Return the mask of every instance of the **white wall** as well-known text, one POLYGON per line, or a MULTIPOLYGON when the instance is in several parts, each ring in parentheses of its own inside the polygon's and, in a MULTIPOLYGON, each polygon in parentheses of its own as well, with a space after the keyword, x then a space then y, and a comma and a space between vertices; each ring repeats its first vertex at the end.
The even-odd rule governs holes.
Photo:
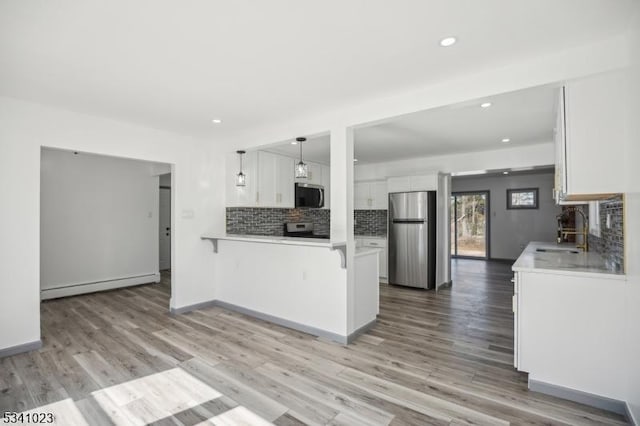
POLYGON ((630 32, 629 53, 631 57, 632 65, 629 72, 630 80, 628 118, 630 125, 626 156, 628 192, 625 196, 625 248, 626 270, 628 277, 628 281, 626 301, 627 311, 626 324, 627 328, 624 332, 628 346, 625 351, 628 359, 625 371, 628 382, 627 389, 627 399, 636 423, 640 425, 640 186, 640 168, 637 163, 640 158, 640 100, 640 4, 636 4, 636 12, 633 25, 630 32))
POLYGON ((555 205, 552 195, 552 190, 554 183, 554 172, 540 174, 511 175, 487 177, 478 176, 472 177, 452 177, 452 192, 457 192, 490 190, 490 257, 498 259, 516 259, 529 242, 534 241, 554 242, 556 238, 557 223, 556 216, 561 212, 561 208, 555 205), (539 208, 530 210, 506 210, 506 189, 539 188, 539 208))
POLYGON ((276 244, 255 243, 219 240, 217 254, 211 253, 211 261, 215 266, 213 273, 216 281, 215 296, 217 300, 235 305, 342 336, 348 335, 347 312, 347 271, 340 267, 340 255, 338 251, 331 251, 327 248, 276 244))
POLYGON ((40 274, 41 289, 47 289, 121 279, 158 273, 158 176, 151 176, 153 163, 43 148, 41 157, 40 274))
POLYGON ((174 240, 172 248, 173 266, 172 307, 177 308, 213 299, 212 267, 210 244, 199 239, 207 231, 224 232, 224 161, 209 141, 205 142, 175 134, 6 98, 0 98, 0 183, 0 197, 2 204, 0 211, 0 261, 4 276, 0 283, 0 324, 12 324, 12 327, 0 327, 0 349, 7 348, 40 340, 39 292, 40 288, 40 241, 39 236, 40 214, 40 150, 44 146, 167 163, 173 165, 174 240))
MULTIPOLYGON (((404 160, 355 166, 355 181, 381 179, 392 176, 404 176, 431 171, 438 171, 446 173, 481 170, 491 170, 509 168, 520 168, 550 165, 554 164, 554 143, 541 144, 479 152, 415 158, 404 160)), ((359 146, 359 152, 367 149, 363 146, 359 146)))

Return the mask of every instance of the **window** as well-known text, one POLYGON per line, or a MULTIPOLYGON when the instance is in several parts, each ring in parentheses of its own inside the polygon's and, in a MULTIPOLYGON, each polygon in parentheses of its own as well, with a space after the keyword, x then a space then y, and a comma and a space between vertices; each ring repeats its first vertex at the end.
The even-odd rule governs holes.
POLYGON ((538 209, 538 188, 524 188, 522 189, 507 189, 507 209, 538 209))

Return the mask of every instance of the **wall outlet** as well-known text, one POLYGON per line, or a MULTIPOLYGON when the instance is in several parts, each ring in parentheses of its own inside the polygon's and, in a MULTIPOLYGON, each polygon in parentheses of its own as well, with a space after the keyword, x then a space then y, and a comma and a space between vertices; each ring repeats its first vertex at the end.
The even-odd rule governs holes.
POLYGON ((611 228, 611 214, 609 213, 607 213, 606 218, 606 228, 609 229, 611 228))

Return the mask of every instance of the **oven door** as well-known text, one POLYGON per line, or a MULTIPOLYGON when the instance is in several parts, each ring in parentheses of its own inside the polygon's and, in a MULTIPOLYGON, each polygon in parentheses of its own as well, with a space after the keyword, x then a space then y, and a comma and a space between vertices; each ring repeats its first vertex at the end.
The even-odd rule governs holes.
POLYGON ((320 185, 301 183, 295 183, 295 208, 322 208, 324 205, 324 187, 320 185))

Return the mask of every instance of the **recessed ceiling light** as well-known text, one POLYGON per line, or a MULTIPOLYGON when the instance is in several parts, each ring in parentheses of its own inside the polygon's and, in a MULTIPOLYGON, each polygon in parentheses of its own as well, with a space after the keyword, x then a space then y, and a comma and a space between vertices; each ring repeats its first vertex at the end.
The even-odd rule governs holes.
POLYGON ((291 143, 292 145, 296 145, 299 143, 296 141, 292 141, 291 143))
POLYGON ((451 46, 457 42, 457 41, 456 37, 447 37, 440 40, 440 46, 444 47, 448 47, 451 46))
POLYGON ((216 119, 212 119, 212 121, 214 124, 218 124, 222 123, 222 120, 217 118, 216 119))
POLYGON ((353 162, 354 160, 354 162, 358 162, 358 159, 354 158, 353 162))
POLYGON ((505 175, 508 175, 510 173, 507 171, 503 171, 504 176, 505 175))
POLYGON ((492 105, 491 102, 487 102, 480 104, 480 107, 483 108, 487 108, 491 106, 492 105))
POLYGON ((501 141, 504 143, 509 143, 510 141, 510 139, 508 138, 503 138, 501 141))

